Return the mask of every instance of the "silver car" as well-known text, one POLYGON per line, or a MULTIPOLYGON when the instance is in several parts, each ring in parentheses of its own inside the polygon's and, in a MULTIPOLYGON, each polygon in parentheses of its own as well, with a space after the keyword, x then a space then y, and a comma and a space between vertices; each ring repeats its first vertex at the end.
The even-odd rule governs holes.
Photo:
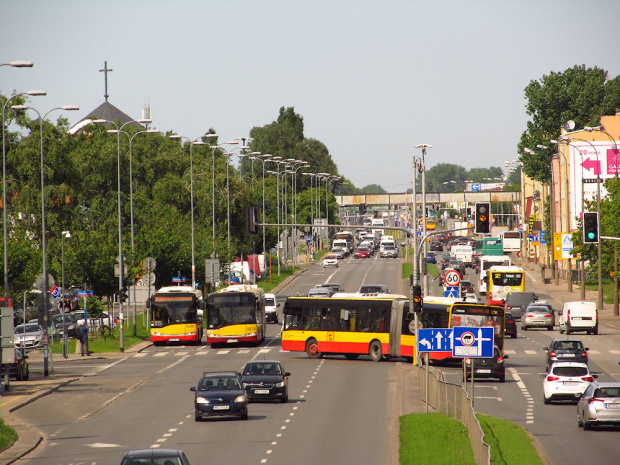
POLYGON ((521 317, 521 329, 526 330, 529 328, 545 328, 550 331, 553 329, 554 321, 553 315, 548 306, 542 305, 529 305, 521 317))
POLYGON ((587 430, 596 425, 620 425, 620 382, 600 382, 596 381, 591 383, 579 400, 577 407, 577 416, 578 426, 582 427, 587 430))
POLYGON ((44 334, 45 334, 41 326, 35 323, 28 323, 20 325, 15 328, 14 335, 15 348, 34 348, 42 346, 44 334))

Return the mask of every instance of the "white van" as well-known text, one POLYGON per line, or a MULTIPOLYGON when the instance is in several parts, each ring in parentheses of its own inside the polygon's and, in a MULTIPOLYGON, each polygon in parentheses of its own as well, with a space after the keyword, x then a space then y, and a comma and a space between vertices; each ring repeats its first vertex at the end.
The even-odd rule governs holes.
POLYGON ((568 335, 576 331, 584 331, 590 334, 598 334, 598 314, 597 307, 595 302, 581 301, 574 301, 572 302, 566 302, 559 314, 559 327, 560 333, 564 332, 568 335))
POLYGON ((281 304, 278 304, 276 298, 275 294, 265 293, 265 305, 266 321, 272 321, 277 324, 278 322, 278 318, 277 307, 281 304))
POLYGON ((383 251, 386 246, 392 247, 396 247, 396 243, 393 236, 385 235, 381 237, 380 246, 380 253, 384 252, 383 251))
POLYGON ((349 255, 351 253, 351 249, 352 247, 351 243, 344 239, 334 239, 333 243, 333 247, 339 247, 343 249, 345 256, 349 255))

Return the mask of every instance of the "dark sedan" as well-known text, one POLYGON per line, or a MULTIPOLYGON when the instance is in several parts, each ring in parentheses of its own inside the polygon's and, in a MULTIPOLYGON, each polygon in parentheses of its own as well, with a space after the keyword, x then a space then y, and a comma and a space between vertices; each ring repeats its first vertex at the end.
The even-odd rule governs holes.
POLYGON ((249 361, 244 368, 242 376, 243 385, 247 396, 250 401, 263 400, 279 401, 283 403, 288 402, 288 378, 291 374, 286 372, 280 362, 275 360, 249 361))
POLYGON ((508 355, 502 356, 498 347, 494 346, 493 357, 485 357, 465 358, 463 362, 465 366, 465 375, 469 381, 471 378, 472 366, 473 364, 474 378, 498 378, 500 382, 505 382, 505 369, 504 360, 508 358, 508 355))
POLYGON ((433 251, 443 251, 443 243, 439 241, 432 241, 430 244, 430 250, 433 251))
POLYGON ((248 400, 243 385, 241 375, 236 372, 213 372, 209 373, 204 373, 200 379, 197 387, 191 387, 190 390, 195 393, 194 405, 195 409, 195 420, 198 421, 205 417, 218 416, 237 416, 244 420, 248 420, 248 400))
POLYGON ((511 336, 511 338, 517 338, 517 327, 516 322, 512 314, 507 312, 506 314, 505 312, 505 334, 511 336))

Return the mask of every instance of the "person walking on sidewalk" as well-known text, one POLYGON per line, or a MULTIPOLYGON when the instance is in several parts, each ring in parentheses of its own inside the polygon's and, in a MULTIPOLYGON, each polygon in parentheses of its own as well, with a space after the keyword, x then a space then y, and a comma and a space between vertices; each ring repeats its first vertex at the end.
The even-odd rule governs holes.
POLYGON ((78 337, 81 344, 81 356, 85 355, 90 356, 88 348, 88 328, 85 320, 81 320, 79 329, 78 333, 78 337))

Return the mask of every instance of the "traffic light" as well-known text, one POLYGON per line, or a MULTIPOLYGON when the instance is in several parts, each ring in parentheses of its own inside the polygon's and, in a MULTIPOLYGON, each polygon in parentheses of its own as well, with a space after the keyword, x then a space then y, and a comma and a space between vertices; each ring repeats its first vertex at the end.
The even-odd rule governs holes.
POLYGON ((128 299, 127 288, 128 287, 124 286, 118 291, 118 298, 119 302, 123 303, 124 302, 128 299))
POLYGON ((599 243, 599 231, 598 212, 583 212, 583 242, 590 244, 595 244, 599 243))
POLYGON ((259 230, 259 206, 245 206, 246 224, 246 233, 251 234, 257 234, 259 230))
POLYGON ((466 212, 467 218, 471 218, 471 207, 467 207, 466 212))
POLYGON ((419 314, 422 310, 422 305, 423 301, 422 294, 422 290, 420 285, 417 285, 413 286, 413 311, 419 314))
POLYGON ((490 231, 490 202, 477 202, 475 205, 475 234, 488 234, 490 231))

